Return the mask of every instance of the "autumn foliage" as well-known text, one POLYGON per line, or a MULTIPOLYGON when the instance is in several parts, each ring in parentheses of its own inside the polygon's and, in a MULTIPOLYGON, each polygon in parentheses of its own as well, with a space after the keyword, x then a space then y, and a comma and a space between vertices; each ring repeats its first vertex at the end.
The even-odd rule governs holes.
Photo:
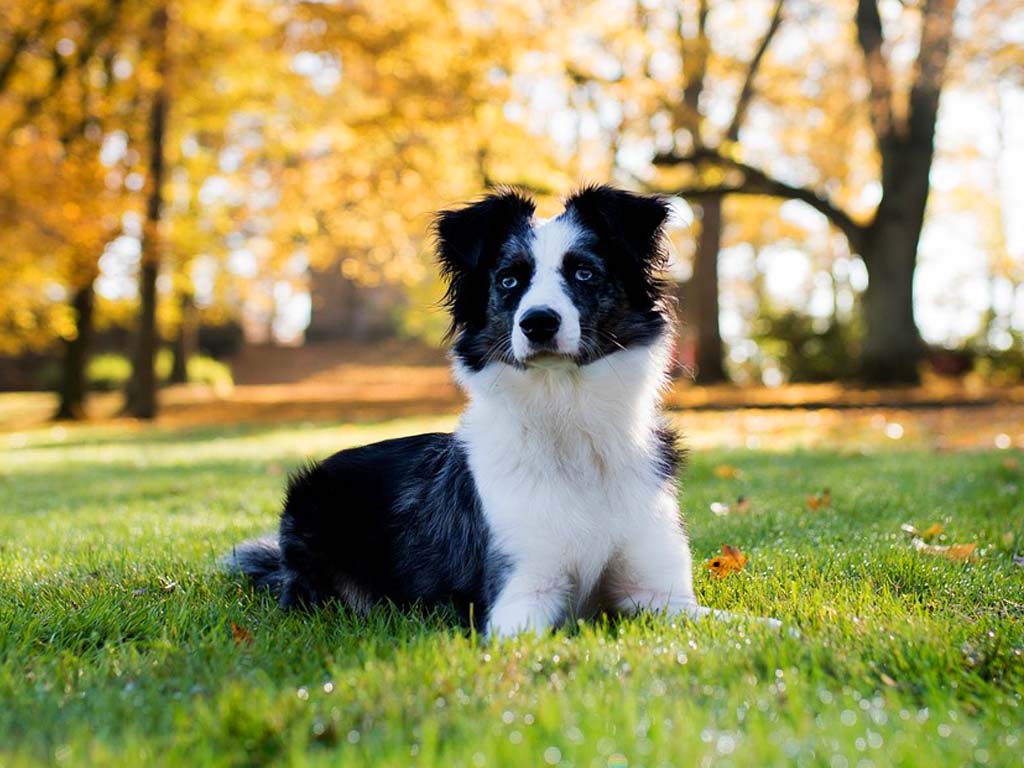
MULTIPOLYGON (((696 333, 696 374, 709 381, 727 375, 718 321, 719 251, 743 243, 757 249, 780 242, 822 253, 823 268, 863 263, 872 275, 861 312, 839 308, 845 287, 836 282, 835 323, 864 321, 863 352, 885 377, 913 379, 920 346, 909 294, 928 183, 939 97, 946 85, 1019 81, 1020 55, 1000 23, 1014 12, 1006 0, 940 0, 880 10, 875 0, 854 3, 751 0, 733 4, 599 1, 579 4, 466 0, 345 3, 165 0, 0 0, 0 355, 61 349, 65 416, 82 412, 82 373, 94 328, 128 327, 137 339, 127 350, 135 365, 129 409, 142 416, 155 408, 154 347, 170 343, 183 358, 197 323, 241 318, 272 336, 283 315, 307 294, 310 269, 330 270, 359 286, 394 286, 407 331, 430 334, 426 311, 440 290, 428 260, 430 212, 500 184, 522 185, 540 197, 542 212, 581 179, 685 196, 693 216, 674 232, 677 261, 694 267, 683 309, 696 333), (795 200, 828 218, 842 238, 823 249, 769 198, 795 200), (957 13, 965 18, 959 38, 952 29, 957 13), (897 318, 880 332, 879 316, 897 318)), ((746 286, 757 309, 767 305, 761 282, 746 286)), ((997 210, 989 218, 993 232, 1003 227, 997 210)), ((992 267, 1012 277, 1005 257, 992 267)))

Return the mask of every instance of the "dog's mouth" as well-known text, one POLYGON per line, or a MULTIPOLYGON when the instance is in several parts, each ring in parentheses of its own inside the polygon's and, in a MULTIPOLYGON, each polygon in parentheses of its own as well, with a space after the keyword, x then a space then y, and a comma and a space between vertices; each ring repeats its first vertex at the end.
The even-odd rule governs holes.
POLYGON ((578 366, 578 362, 574 355, 545 350, 530 354, 522 362, 525 367, 538 369, 551 370, 573 368, 578 366))

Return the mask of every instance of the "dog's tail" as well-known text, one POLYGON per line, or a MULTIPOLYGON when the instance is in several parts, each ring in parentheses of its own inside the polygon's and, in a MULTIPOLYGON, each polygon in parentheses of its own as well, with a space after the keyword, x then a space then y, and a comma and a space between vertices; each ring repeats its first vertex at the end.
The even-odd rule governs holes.
POLYGON ((277 537, 265 537, 244 542, 236 547, 225 559, 225 565, 229 571, 239 573, 253 582, 256 586, 268 589, 279 595, 283 583, 284 573, 282 567, 280 546, 277 537))

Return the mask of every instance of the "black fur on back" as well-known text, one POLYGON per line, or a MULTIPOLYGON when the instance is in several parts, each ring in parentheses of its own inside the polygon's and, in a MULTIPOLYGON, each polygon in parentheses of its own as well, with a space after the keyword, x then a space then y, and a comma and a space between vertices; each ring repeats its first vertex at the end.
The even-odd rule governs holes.
POLYGON ((258 584, 273 589, 284 608, 322 604, 334 599, 360 611, 384 600, 403 606, 453 604, 463 619, 482 627, 489 609, 506 576, 509 564, 491 548, 479 501, 462 446, 451 434, 433 433, 397 439, 342 451, 291 476, 277 541, 258 540, 238 546, 231 563, 258 584))

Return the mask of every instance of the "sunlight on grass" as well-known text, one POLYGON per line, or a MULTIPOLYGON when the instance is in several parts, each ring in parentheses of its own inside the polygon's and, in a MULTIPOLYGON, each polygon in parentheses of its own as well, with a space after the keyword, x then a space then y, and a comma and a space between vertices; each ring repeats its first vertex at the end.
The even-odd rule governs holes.
POLYGON ((683 480, 680 500, 692 538, 698 593, 711 606, 781 618, 799 637, 754 626, 697 625, 656 617, 586 624, 548 636, 488 645, 455 629, 446 615, 404 616, 383 608, 364 620, 331 610, 291 615, 218 571, 217 559, 243 538, 273 529, 286 472, 313 457, 362 442, 453 425, 449 417, 348 426, 317 424, 132 432, 104 426, 20 433, 16 445, 0 440, 0 700, 0 764, 274 764, 444 765, 884 765, 1020 764, 1024 654, 1024 570, 1011 559, 1024 537, 1019 456, 1002 452, 938 454, 912 450, 845 455, 834 452, 696 451, 683 480), (944 525, 944 542, 977 542, 982 557, 960 565, 914 551, 899 524, 944 525), (750 556, 743 571, 718 580, 702 566, 726 542, 750 556), (805 497, 830 488, 832 508, 810 512, 805 497), (712 514, 712 502, 734 503, 741 494, 748 502, 742 513, 712 514))

